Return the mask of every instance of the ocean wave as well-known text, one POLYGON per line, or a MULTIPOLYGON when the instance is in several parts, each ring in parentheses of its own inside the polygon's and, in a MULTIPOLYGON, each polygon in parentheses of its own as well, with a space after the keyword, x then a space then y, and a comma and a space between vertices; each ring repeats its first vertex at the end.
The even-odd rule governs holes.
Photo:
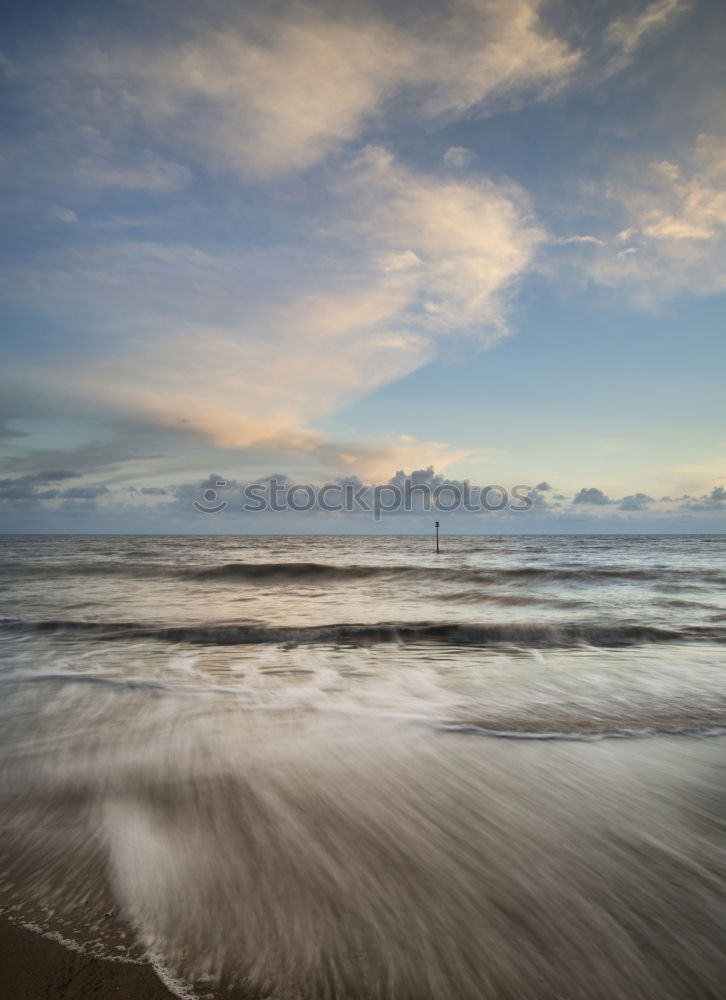
POLYGON ((4 577, 13 580, 28 578, 52 579, 70 577, 123 577, 142 578, 177 577, 185 573, 179 566, 168 562, 138 561, 85 560, 77 561, 64 560, 43 562, 4 562, 0 568, 0 573, 4 577))
MULTIPOLYGON (((0 674, 0 685, 4 688, 44 685, 52 687, 96 687, 108 695, 139 696, 138 711, 149 711, 148 699, 170 699, 178 712, 186 701, 200 707, 206 698, 206 712, 215 711, 211 701, 230 698, 248 725, 278 724, 284 717, 323 716, 331 723, 348 718, 353 724, 376 718, 396 718, 399 722, 442 733, 501 740, 547 742, 599 742, 603 740, 641 740, 660 736, 699 738, 712 738, 726 735, 726 698, 703 698, 701 703, 656 706, 645 701, 624 704, 604 698, 595 713, 587 704, 571 700, 566 706, 549 703, 530 704, 525 697, 519 706, 482 705, 481 699, 443 701, 436 708, 422 705, 403 685, 388 688, 397 707, 392 714, 389 706, 357 704, 351 692, 338 692, 339 697, 310 700, 302 690, 274 694, 269 701, 261 701, 259 688, 251 695, 249 681, 241 685, 232 677, 226 685, 209 678, 170 678, 165 682, 134 677, 119 677, 100 672, 80 672, 74 669, 58 670, 18 670, 0 674)), ((104 707, 92 696, 87 702, 90 716, 104 707)), ((320 679, 313 674, 307 683, 315 689, 320 679)))
MULTIPOLYGON (((442 704, 437 712, 421 712, 422 706, 410 698, 404 711, 399 701, 395 717, 401 722, 442 733, 502 740, 546 742, 599 742, 605 740, 641 740, 660 736, 698 738, 714 738, 726 735, 726 703, 723 698, 715 703, 692 704, 668 711, 667 706, 658 711, 648 704, 634 705, 602 704, 595 716, 586 705, 571 703, 566 710, 558 710, 558 706, 541 704, 536 707, 526 703, 497 714, 489 705, 486 717, 477 710, 477 703, 454 703, 451 715, 442 704)), ((37 671, 23 670, 0 675, 0 686, 14 688, 30 685, 98 687, 109 694, 173 699, 177 706, 190 699, 198 706, 201 699, 232 699, 251 725, 264 725, 266 719, 275 724, 286 716, 300 720, 302 715, 323 715, 330 721, 348 718, 355 724, 367 719, 391 717, 389 712, 354 706, 353 700, 344 697, 337 703, 314 704, 302 698, 297 703, 280 698, 265 704, 257 698, 250 699, 248 687, 190 679, 168 683, 135 677, 125 678, 73 670, 37 671)))
POLYGON ((0 684, 12 685, 17 684, 34 684, 38 683, 96 685, 103 687, 125 691, 158 693, 169 691, 168 686, 155 681, 136 678, 120 679, 96 673, 85 673, 73 671, 65 672, 31 672, 26 671, 0 674, 0 684))
POLYGON ((373 578, 394 579, 429 579, 491 583, 525 580, 542 581, 564 581, 590 583, 601 581, 657 581, 667 578, 679 579, 690 576, 709 581, 726 583, 726 575, 715 570, 671 570, 660 568, 625 568, 606 566, 571 567, 519 566, 488 569, 461 567, 414 565, 340 565, 311 562, 282 562, 260 563, 234 562, 182 571, 182 575, 198 580, 211 580, 276 583, 308 581, 313 582, 339 582, 364 580, 373 578))
POLYGON ((366 645, 380 643, 418 643, 470 647, 496 645, 542 648, 559 648, 576 646, 621 647, 655 643, 696 642, 726 643, 726 630, 718 627, 700 626, 676 629, 628 623, 570 623, 560 624, 522 623, 385 622, 363 623, 339 623, 311 626, 280 626, 251 623, 228 624, 158 625, 133 622, 108 622, 73 620, 28 620, 7 618, 0 621, 0 631, 7 633, 70 635, 83 635, 106 640, 135 640, 144 639, 169 642, 213 645, 314 644, 366 645))
POLYGON ((726 736, 726 718, 722 723, 716 724, 694 720, 685 724, 654 726, 634 725, 592 729, 586 727, 555 730, 524 728, 510 728, 504 729, 465 722, 442 722, 435 727, 446 732, 500 739, 549 742, 554 741, 577 742, 596 742, 612 739, 646 739, 658 736, 706 737, 711 738, 726 736))
POLYGON ((661 567, 626 568, 614 566, 509 566, 488 568, 440 565, 335 564, 306 561, 278 562, 234 562, 198 567, 159 560, 109 561, 95 560, 34 562, 6 562, 0 572, 9 579, 36 578, 91 577, 173 578, 191 581, 262 584, 310 583, 317 584, 356 582, 377 579, 383 580, 436 581, 476 584, 503 584, 521 581, 584 584, 623 582, 655 583, 660 590, 675 586, 679 590, 696 584, 726 585, 726 573, 712 569, 677 569, 661 567))
POLYGON ((521 594, 486 591, 478 587, 464 591, 443 592, 436 595, 436 600, 451 603, 471 604, 475 605, 488 604, 493 604, 508 608, 532 606, 546 606, 562 609, 580 609, 591 606, 591 602, 581 599, 560 598, 526 593, 521 594))

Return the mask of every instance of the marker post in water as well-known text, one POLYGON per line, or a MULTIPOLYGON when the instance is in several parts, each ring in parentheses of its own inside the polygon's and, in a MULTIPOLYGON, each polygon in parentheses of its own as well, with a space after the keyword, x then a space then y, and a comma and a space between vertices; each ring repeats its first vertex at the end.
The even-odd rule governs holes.
POLYGON ((439 546, 439 532, 440 522, 436 520, 435 524, 436 534, 436 551, 438 555, 440 551, 439 546))

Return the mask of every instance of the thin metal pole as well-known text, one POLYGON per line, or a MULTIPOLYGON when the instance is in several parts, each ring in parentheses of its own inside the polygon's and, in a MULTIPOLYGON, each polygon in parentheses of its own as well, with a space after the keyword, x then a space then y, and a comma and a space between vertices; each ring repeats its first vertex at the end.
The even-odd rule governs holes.
POLYGON ((435 524, 436 532, 436 551, 438 555, 440 553, 439 542, 439 532, 440 522, 436 520, 435 524))

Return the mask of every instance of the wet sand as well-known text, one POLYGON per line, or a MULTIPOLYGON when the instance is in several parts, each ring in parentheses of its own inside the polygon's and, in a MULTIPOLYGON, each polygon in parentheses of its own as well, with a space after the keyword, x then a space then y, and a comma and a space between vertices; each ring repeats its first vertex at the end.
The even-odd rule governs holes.
POLYGON ((56 942, 12 923, 5 918, 0 918, 0 997, 16 1000, 87 1000, 118 996, 124 1000, 169 1000, 173 995, 165 988, 149 965, 114 962, 73 951, 56 942))

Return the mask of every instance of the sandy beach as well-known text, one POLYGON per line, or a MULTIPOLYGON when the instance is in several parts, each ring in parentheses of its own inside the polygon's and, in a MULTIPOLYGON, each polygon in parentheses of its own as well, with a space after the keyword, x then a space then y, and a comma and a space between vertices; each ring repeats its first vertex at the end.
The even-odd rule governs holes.
POLYGON ((345 1000, 724 1000, 726 901, 726 695, 723 542, 707 537, 450 538, 438 558, 426 538, 332 537, 318 541, 314 562, 306 538, 56 537, 4 539, 1 578, 12 585, 0 631, 0 913, 51 935, 49 940, 1 922, 0 1000, 188 996, 248 996, 345 1000), (79 942, 86 955, 58 945, 64 938, 79 942))
POLYGON ((149 965, 109 961, 69 949, 56 942, 10 922, 7 918, 0 918, 0 996, 17 1000, 83 1000, 87 998, 121 997, 125 1000, 166 1000, 173 996, 162 984, 149 965))

